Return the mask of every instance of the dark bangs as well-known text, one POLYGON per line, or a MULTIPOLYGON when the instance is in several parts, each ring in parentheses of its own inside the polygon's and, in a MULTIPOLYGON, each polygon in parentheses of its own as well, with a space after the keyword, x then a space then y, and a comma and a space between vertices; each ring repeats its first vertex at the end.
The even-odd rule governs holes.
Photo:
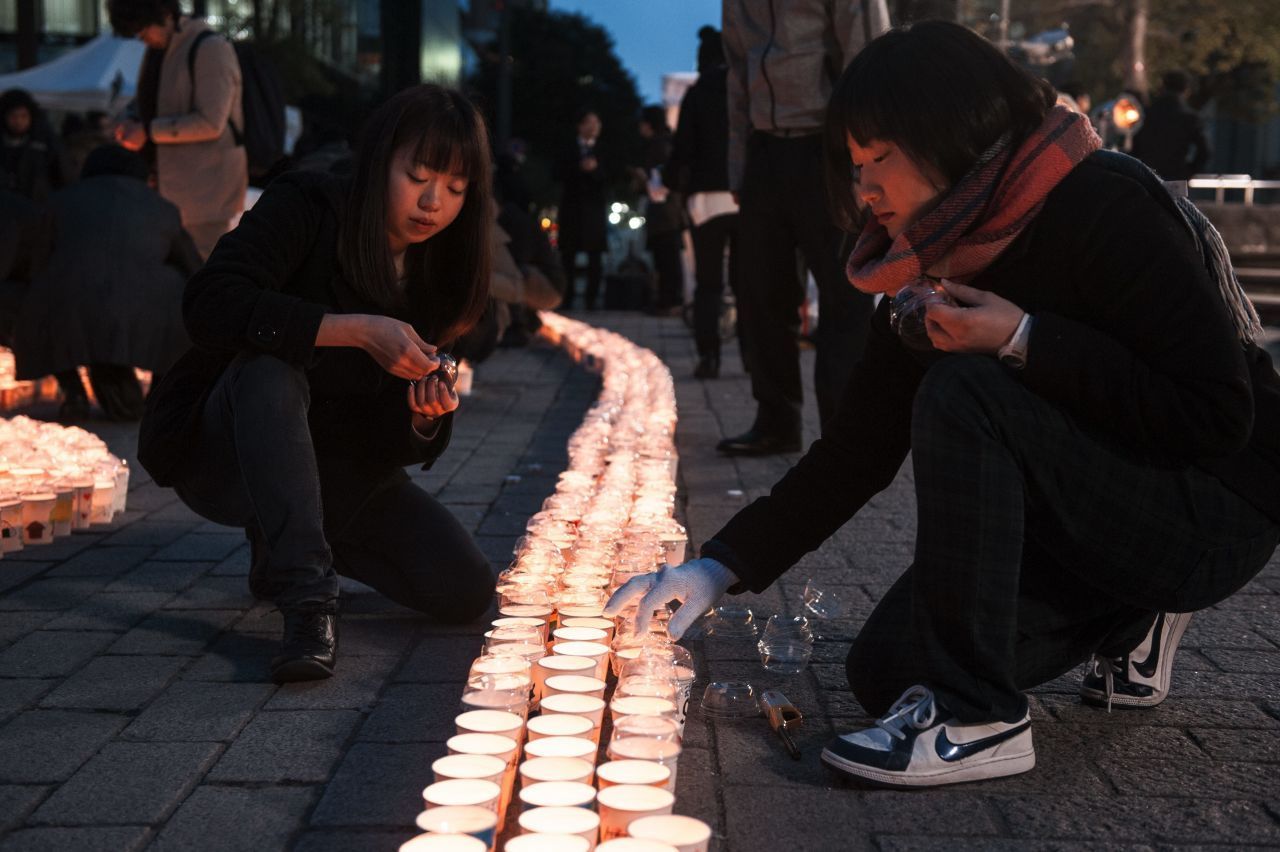
POLYGON ((404 313, 428 342, 446 347, 478 323, 487 303, 489 293, 491 202, 491 158, 486 125, 478 109, 459 92, 428 83, 401 92, 377 109, 366 123, 355 165, 351 192, 339 239, 339 257, 343 272, 354 289, 389 312, 404 313), (388 180, 395 152, 411 146, 417 163, 436 172, 464 175, 469 181, 462 209, 450 225, 424 242, 410 246, 405 255, 405 286, 403 292, 396 280, 388 239, 386 213, 388 180))
POLYGON ((862 146, 874 140, 894 143, 924 170, 937 172, 952 186, 970 170, 982 153, 1007 132, 1015 146, 1039 125, 1057 98, 1052 86, 1014 63, 990 42, 963 26, 945 21, 928 21, 890 30, 869 43, 851 62, 837 82, 828 106, 824 139, 830 199, 839 224, 852 231, 859 218, 845 133, 862 146))

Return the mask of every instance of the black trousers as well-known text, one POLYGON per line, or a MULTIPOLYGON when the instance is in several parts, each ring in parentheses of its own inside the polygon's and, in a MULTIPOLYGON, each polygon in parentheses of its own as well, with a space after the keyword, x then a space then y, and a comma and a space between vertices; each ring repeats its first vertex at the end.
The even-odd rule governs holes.
MULTIPOLYGON (((562 241, 560 247, 562 263, 566 279, 566 291, 561 309, 566 310, 572 309, 575 299, 577 272, 577 255, 579 250, 576 244, 562 241)), ((583 302, 587 309, 595 309, 598 303, 602 274, 602 252, 598 250, 592 251, 585 251, 587 258, 587 279, 583 302)))
POLYGON ((256 530, 265 548, 267 578, 280 608, 309 604, 332 605, 338 600, 338 573, 368 584, 393 600, 443 622, 467 622, 481 615, 492 601, 495 582, 488 561, 453 515, 395 468, 378 467, 368 462, 316 458, 307 419, 311 391, 304 373, 271 355, 239 356, 218 381, 204 409, 192 466, 174 488, 184 503, 209 521, 256 530))
MULTIPOLYGON (((695 288, 693 306, 693 322, 697 351, 701 357, 719 354, 721 344, 720 323, 726 279, 725 268, 725 248, 729 248, 728 281, 737 301, 738 297, 737 266, 737 244, 736 233, 738 217, 732 214, 712 218, 693 228, 691 234, 694 252, 695 276, 695 288)), ((740 345, 745 345, 740 333, 740 345)), ((746 360, 744 348, 744 365, 746 360)))
POLYGON ((812 273, 819 291, 819 324, 814 341, 816 350, 815 387, 820 416, 824 425, 833 414, 853 367, 864 347, 874 300, 849 285, 840 255, 841 232, 830 221, 824 184, 821 135, 781 138, 757 132, 749 138, 740 202, 738 251, 740 255, 739 320, 750 343, 752 391, 757 404, 756 428, 770 434, 799 434, 801 422, 802 390, 799 363, 799 309, 804 300, 805 282, 798 273, 797 253, 812 273))
POLYGON ((683 285, 684 281, 684 273, 680 255, 681 251, 682 231, 676 230, 647 236, 647 247, 653 257, 657 284, 657 292, 654 304, 659 310, 680 306, 684 303, 683 285))
MULTIPOLYGON (((88 365, 89 380, 99 404, 109 419, 120 421, 134 421, 140 419, 144 412, 144 395, 133 366, 96 363, 88 365)), ((55 374, 59 387, 68 399, 87 397, 79 372, 75 370, 67 370, 55 374)))
POLYGON ((1277 525, 1205 472, 1192 466, 1157 464, 1094 434, 1022 385, 1012 373, 988 356, 951 356, 931 366, 917 394, 912 421, 912 452, 918 508, 915 561, 882 599, 854 641, 847 662, 848 681, 866 710, 880 716, 909 685, 930 685, 943 705, 963 722, 1013 721, 1026 711, 1021 691, 1067 672, 1096 652, 1120 656, 1136 647, 1159 611, 1188 612, 1210 606, 1238 590, 1264 567, 1280 539, 1277 525))

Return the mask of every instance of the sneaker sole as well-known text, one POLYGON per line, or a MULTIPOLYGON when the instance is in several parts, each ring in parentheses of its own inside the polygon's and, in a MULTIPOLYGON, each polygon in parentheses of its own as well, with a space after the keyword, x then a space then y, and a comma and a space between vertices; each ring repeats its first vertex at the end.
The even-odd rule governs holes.
POLYGON ((910 774, 887 771, 848 761, 827 749, 823 749, 821 760, 834 770, 857 780, 877 786, 904 789, 961 783, 1005 777, 1029 771, 1036 765, 1034 749, 1024 753, 995 758, 972 764, 940 769, 934 772, 910 774))
MULTIPOLYGON (((1147 708, 1157 706, 1167 698, 1171 681, 1171 673, 1174 659, 1182 637, 1190 622, 1192 613, 1175 613, 1169 624, 1169 631, 1166 635, 1165 647, 1172 648, 1172 653, 1162 653, 1157 681, 1165 684, 1165 689, 1147 697, 1135 696, 1126 696, 1113 693, 1111 701, 1112 706, 1135 708, 1147 708)), ((1078 690, 1082 703, 1090 706, 1106 708, 1107 703, 1105 691, 1083 687, 1078 690)))

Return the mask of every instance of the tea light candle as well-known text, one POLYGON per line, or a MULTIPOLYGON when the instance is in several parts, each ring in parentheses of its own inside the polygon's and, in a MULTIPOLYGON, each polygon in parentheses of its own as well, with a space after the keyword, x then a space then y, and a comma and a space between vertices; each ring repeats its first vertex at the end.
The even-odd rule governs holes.
POLYGON ((584 783, 592 783, 595 770, 593 763, 581 758, 557 757, 536 757, 526 760, 520 764, 519 773, 522 783, 535 783, 557 781, 574 781, 584 783))
POLYGON ((677 815, 659 815, 639 818, 630 823, 628 827, 629 835, 634 838, 658 841, 671 845, 679 852, 708 852, 712 831, 708 824, 693 817, 677 815))
POLYGON ((535 808, 524 812, 517 818, 522 832, 528 834, 570 834, 582 837, 588 841, 590 848, 594 848, 597 841, 601 819, 597 813, 587 808, 561 807, 535 808))
POLYGON ((533 663, 532 672, 535 697, 539 700, 545 695, 545 679, 558 674, 573 674, 594 675, 596 667, 596 661, 591 659, 564 655, 551 655, 542 657, 533 663))
POLYGON ((552 714, 540 716, 530 719, 527 725, 528 737, 530 741, 552 736, 568 736, 591 737, 595 727, 587 717, 570 714, 552 714))
POLYGON ((501 792, 500 786, 494 782, 478 779, 451 779, 444 781, 436 782, 426 787, 422 793, 427 809, 443 806, 477 806, 489 809, 496 813, 501 792))
POLYGON ((546 678, 544 689, 544 697, 560 694, 576 694, 587 695, 602 698, 607 685, 605 681, 597 677, 565 674, 567 675, 557 675, 546 678))
POLYGON ((553 646, 553 655, 582 657, 593 660, 596 665, 594 676, 603 680, 608 672, 610 648, 606 644, 595 642, 568 641, 559 643, 553 646))
POLYGON ((573 757, 587 760, 594 764, 596 759, 597 745, 593 740, 582 737, 546 737, 531 741, 525 747, 526 753, 532 757, 573 757))
POLYGON ((405 842, 398 847, 399 852, 485 852, 489 848, 482 840, 462 834, 424 834, 405 842))
POLYGON ((613 698, 609 705, 612 720, 616 723, 618 719, 628 716, 658 716, 675 719, 678 711, 677 704, 669 699, 645 696, 622 696, 613 698))
POLYGON ((623 785, 605 787, 597 795, 600 819, 600 837, 602 841, 626 836, 628 825, 636 819, 646 816, 670 814, 674 804, 674 795, 668 790, 646 785, 623 785))
POLYGON ((498 809, 501 824, 501 820, 511 799, 516 772, 516 760, 519 746, 509 738, 494 734, 471 733, 456 735, 445 743, 449 755, 460 754, 487 755, 499 758, 506 764, 501 785, 501 796, 498 809))
POLYGON ((535 783, 522 787, 519 796, 523 809, 527 810, 536 807, 590 807, 594 804, 596 791, 589 783, 573 781, 549 781, 535 783))
POLYGON ((16 552, 22 549, 22 528, 23 502, 18 498, 0 499, 0 553, 16 552))
POLYGON ((546 833, 548 834, 527 834, 519 835, 508 840, 504 847, 504 852, 590 852, 592 845, 585 837, 575 835, 546 833))
POLYGON ((605 631, 607 637, 605 642, 611 642, 615 633, 616 625, 613 619, 602 617, 567 617, 561 619, 561 626, 566 627, 577 627, 592 628, 605 631))
POLYGON ((506 761, 496 756, 476 754, 452 754, 436 759, 432 764, 433 779, 437 782, 458 779, 475 779, 486 780, 500 784, 507 769, 506 761))
POLYGON ((588 718, 596 729, 601 727, 606 702, 601 698, 586 695, 565 693, 546 697, 542 700, 541 708, 543 715, 562 714, 569 714, 581 716, 588 718))
POLYGON ((631 736, 612 740, 607 749, 608 756, 614 760, 629 759, 653 761, 669 768, 672 773, 666 786, 668 790, 674 790, 676 778, 677 764, 682 748, 679 742, 653 739, 641 736, 631 736))
POLYGON ((594 642, 608 644, 608 635, 606 631, 590 627, 580 627, 562 626, 551 633, 554 638, 553 649, 556 645, 567 642, 594 642))
POLYGON ((596 775, 600 789, 621 784, 641 785, 667 788, 671 777, 671 769, 659 763, 645 760, 624 759, 605 762, 598 767, 596 775))
POLYGON ((589 604, 568 604, 559 606, 557 610, 561 619, 583 617, 593 618, 602 617, 604 608, 602 603, 593 603, 589 604))
POLYGON ((476 710, 459 714, 455 719, 458 734, 477 733, 497 734, 508 737, 517 743, 521 741, 524 724, 522 717, 512 712, 490 710, 476 710))
POLYGON ((54 534, 52 517, 57 498, 54 493, 42 492, 22 494, 22 538, 25 546, 50 544, 53 540, 54 534))
POLYGON ((419 814, 415 821, 418 827, 429 834, 446 835, 464 835, 475 838, 483 842, 486 849, 493 849, 496 839, 498 819, 497 814, 486 808, 478 806, 440 806, 425 811, 419 814))

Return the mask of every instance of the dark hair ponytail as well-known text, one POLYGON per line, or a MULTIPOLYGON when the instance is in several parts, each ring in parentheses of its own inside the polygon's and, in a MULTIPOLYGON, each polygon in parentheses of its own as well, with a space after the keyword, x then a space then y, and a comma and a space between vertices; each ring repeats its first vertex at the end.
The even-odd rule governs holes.
POLYGON ((426 340, 446 347, 477 324, 488 302, 491 248, 491 158, 486 125, 479 110, 459 92, 431 83, 403 90, 377 109, 366 122, 355 161, 351 190, 339 237, 338 255, 342 272, 355 290, 388 311, 404 310, 426 340), (468 182, 462 210, 450 225, 426 241, 410 246, 405 256, 406 283, 403 292, 397 282, 389 244, 386 212, 391 164, 398 150, 411 145, 415 161, 436 172, 464 174, 468 182))
POLYGON ((1052 85, 1013 62, 992 43, 961 25, 945 21, 928 21, 892 29, 875 39, 858 53, 839 78, 828 106, 825 127, 825 144, 829 194, 837 218, 848 230, 858 219, 845 134, 863 146, 873 140, 892 142, 922 167, 933 170, 953 185, 971 169, 981 155, 1003 135, 1009 134, 1015 147, 1041 123, 1057 99, 1052 85))

